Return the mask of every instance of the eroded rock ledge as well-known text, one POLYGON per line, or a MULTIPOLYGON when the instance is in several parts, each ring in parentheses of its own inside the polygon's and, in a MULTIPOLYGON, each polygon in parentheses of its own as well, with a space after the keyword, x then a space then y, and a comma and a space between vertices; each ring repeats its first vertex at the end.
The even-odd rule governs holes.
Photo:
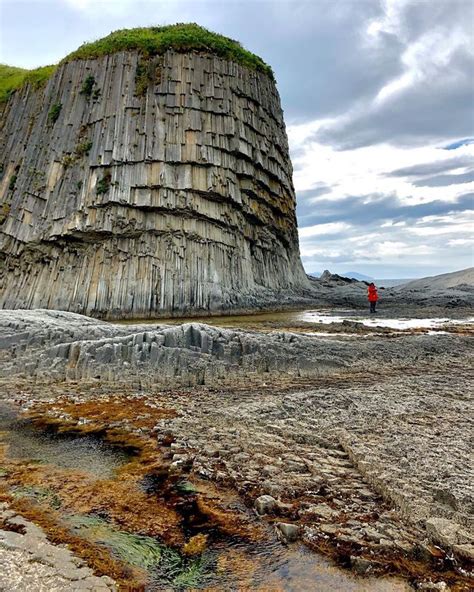
POLYGON ((72 313, 43 310, 20 311, 0 311, 0 343, 2 359, 0 378, 19 375, 56 380, 70 379, 74 380, 95 379, 113 382, 117 381, 173 387, 204 384, 211 385, 244 377, 289 375, 295 377, 320 376, 357 370, 362 371, 377 370, 382 364, 397 367, 416 364, 450 350, 451 336, 409 336, 403 338, 403 348, 398 341, 360 341, 355 349, 353 344, 282 332, 264 334, 257 332, 225 329, 199 323, 188 323, 176 326, 156 325, 120 325, 99 321, 72 313))

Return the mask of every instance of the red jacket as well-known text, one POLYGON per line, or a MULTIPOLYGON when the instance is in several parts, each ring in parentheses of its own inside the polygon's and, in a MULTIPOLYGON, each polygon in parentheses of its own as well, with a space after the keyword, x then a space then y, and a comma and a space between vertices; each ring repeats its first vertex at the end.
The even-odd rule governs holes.
POLYGON ((369 286, 367 291, 368 295, 368 298, 369 302, 375 302, 378 300, 378 296, 376 287, 374 286, 369 286))

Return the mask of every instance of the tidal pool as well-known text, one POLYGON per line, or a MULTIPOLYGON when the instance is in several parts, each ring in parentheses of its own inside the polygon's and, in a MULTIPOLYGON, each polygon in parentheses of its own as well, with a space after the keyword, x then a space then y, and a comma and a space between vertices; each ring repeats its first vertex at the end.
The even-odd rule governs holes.
POLYGON ((105 479, 113 476, 116 470, 130 460, 131 455, 119 448, 111 446, 98 437, 90 435, 64 434, 39 429, 27 420, 19 418, 15 409, 7 403, 0 401, 0 431, 3 443, 7 445, 6 456, 13 459, 25 459, 45 464, 51 464, 61 468, 83 471, 96 477, 105 479))
POLYGON ((351 336, 351 333, 330 333, 320 330, 322 327, 347 321, 358 323, 371 328, 377 327, 398 330, 423 329, 429 330, 434 328, 437 332, 442 329, 458 325, 469 325, 474 327, 474 316, 463 319, 437 318, 416 318, 404 317, 392 318, 384 316, 385 312, 371 316, 360 311, 347 309, 332 312, 324 310, 306 310, 273 312, 244 315, 230 315, 199 317, 151 319, 118 321, 118 323, 129 324, 162 324, 167 325, 194 322, 229 328, 254 329, 266 329, 273 328, 277 330, 290 329, 303 322, 308 333, 313 329, 321 336, 351 336))
MULTIPOLYGON (((105 479, 113 486, 114 479, 118 486, 121 478, 116 470, 129 461, 131 457, 119 449, 106 444, 97 437, 57 434, 43 430, 18 417, 14 408, 7 403, 0 401, 0 441, 7 446, 5 461, 7 472, 0 472, 0 479, 8 473, 8 459, 29 462, 33 460, 45 465, 46 474, 56 468, 63 469, 64 481, 53 489, 36 484, 32 486, 13 486, 10 490, 14 497, 19 497, 54 511, 75 537, 79 536, 90 544, 107 548, 113 557, 124 565, 139 570, 146 582, 145 590, 149 592, 195 590, 239 592, 245 590, 256 592, 310 592, 315 591, 336 592, 406 592, 412 589, 405 581, 397 578, 357 577, 349 571, 338 567, 329 560, 299 545, 284 546, 278 540, 272 526, 262 523, 261 527, 266 534, 260 541, 254 542, 222 533, 210 523, 186 533, 186 538, 200 536, 206 541, 202 548, 192 555, 185 553, 186 545, 181 549, 166 545, 159 538, 127 531, 126 526, 114 524, 107 515, 107 508, 103 508, 100 515, 92 513, 81 514, 64 508, 61 487, 70 488, 67 477, 69 470, 73 476, 79 470, 89 475, 93 481, 105 479)), ((155 513, 159 507, 153 506, 155 513)))

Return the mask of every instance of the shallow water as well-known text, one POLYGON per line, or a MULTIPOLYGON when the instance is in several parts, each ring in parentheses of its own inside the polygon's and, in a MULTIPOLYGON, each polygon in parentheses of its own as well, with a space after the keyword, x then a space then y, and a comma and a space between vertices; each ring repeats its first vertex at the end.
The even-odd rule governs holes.
POLYGON ((112 477, 117 469, 130 460, 130 455, 115 447, 110 446, 98 437, 66 434, 59 434, 40 430, 27 421, 18 418, 14 409, 5 402, 0 401, 0 432, 2 432, 2 441, 8 445, 6 456, 13 459, 27 459, 46 464, 52 464, 60 468, 84 471, 96 477, 106 479, 112 477))
POLYGON ((221 551, 221 564, 227 565, 227 569, 222 569, 219 578, 210 578, 209 583, 215 585, 217 589, 225 583, 225 590, 241 590, 243 585, 249 590, 256 590, 294 592, 319 591, 324 592, 403 592, 411 590, 407 583, 399 579, 393 578, 357 577, 349 571, 340 568, 323 557, 298 544, 285 546, 274 540, 254 547, 231 541, 221 551))
POLYGON ((261 326, 277 324, 280 331, 303 322, 308 324, 307 330, 311 331, 311 324, 317 330, 319 336, 333 337, 337 335, 351 336, 346 333, 340 334, 323 332, 318 329, 323 325, 329 325, 346 321, 352 321, 371 327, 389 328, 398 330, 421 329, 440 329, 461 324, 474 325, 474 317, 462 319, 436 318, 413 318, 405 317, 393 318, 381 316, 370 316, 359 311, 351 310, 338 310, 334 313, 321 310, 302 310, 298 311, 288 311, 243 315, 233 315, 181 318, 169 318, 119 321, 125 324, 180 324, 192 322, 203 323, 211 325, 231 328, 256 329, 261 326))
POLYGON ((161 544, 158 540, 151 537, 132 535, 115 529, 99 518, 75 516, 70 520, 76 533, 110 548, 118 558, 147 571, 150 579, 146 591, 153 592, 188 589, 236 592, 243 590, 274 592, 297 592, 314 591, 339 592, 343 590, 349 592, 407 592, 412 589, 404 581, 394 578, 360 578, 345 570, 339 568, 324 558, 299 545, 287 547, 279 543, 269 530, 268 540, 255 544, 251 544, 228 537, 210 543, 204 552, 196 557, 187 557, 161 544))
POLYGON ((370 327, 379 327, 403 330, 410 329, 430 329, 446 327, 461 324, 474 324, 474 317, 470 317, 462 320, 445 318, 408 318, 404 317, 398 318, 364 318, 363 316, 354 314, 336 315, 322 313, 318 311, 303 311, 296 320, 318 324, 323 323, 323 324, 340 323, 347 319, 370 327))

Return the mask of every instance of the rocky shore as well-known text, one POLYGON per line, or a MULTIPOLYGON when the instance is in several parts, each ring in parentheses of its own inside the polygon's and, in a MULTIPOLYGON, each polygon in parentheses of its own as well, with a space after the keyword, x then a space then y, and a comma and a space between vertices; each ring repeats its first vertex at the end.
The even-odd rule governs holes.
POLYGON ((0 506, 0 524, 9 530, 0 530, 0 590, 11 592, 24 592, 28 590, 36 592, 68 592, 72 590, 80 590, 94 592, 110 592, 115 591, 116 587, 111 579, 106 576, 98 577, 85 564, 82 560, 72 554, 70 550, 50 544, 45 534, 40 528, 8 508, 7 504, 3 503, 0 506))
MULTIPOLYGON (((177 325, 114 325, 69 313, 46 311, 0 311, 1 374, 0 396, 28 408, 40 401, 80 403, 94 399, 105 404, 120 391, 125 399, 174 410, 173 415, 155 422, 154 434, 171 469, 191 480, 193 476, 233 490, 268 523, 274 525, 283 541, 300 540, 313 549, 330 555, 360 574, 401 573, 419 589, 470 590, 474 555, 471 435, 472 431, 472 324, 464 327, 463 333, 421 334, 415 332, 355 334, 352 340, 291 332, 233 330, 196 323, 177 325)), ((132 417, 122 421, 124 428, 134 430, 132 417)), ((60 406, 50 412, 67 419, 60 406)))

